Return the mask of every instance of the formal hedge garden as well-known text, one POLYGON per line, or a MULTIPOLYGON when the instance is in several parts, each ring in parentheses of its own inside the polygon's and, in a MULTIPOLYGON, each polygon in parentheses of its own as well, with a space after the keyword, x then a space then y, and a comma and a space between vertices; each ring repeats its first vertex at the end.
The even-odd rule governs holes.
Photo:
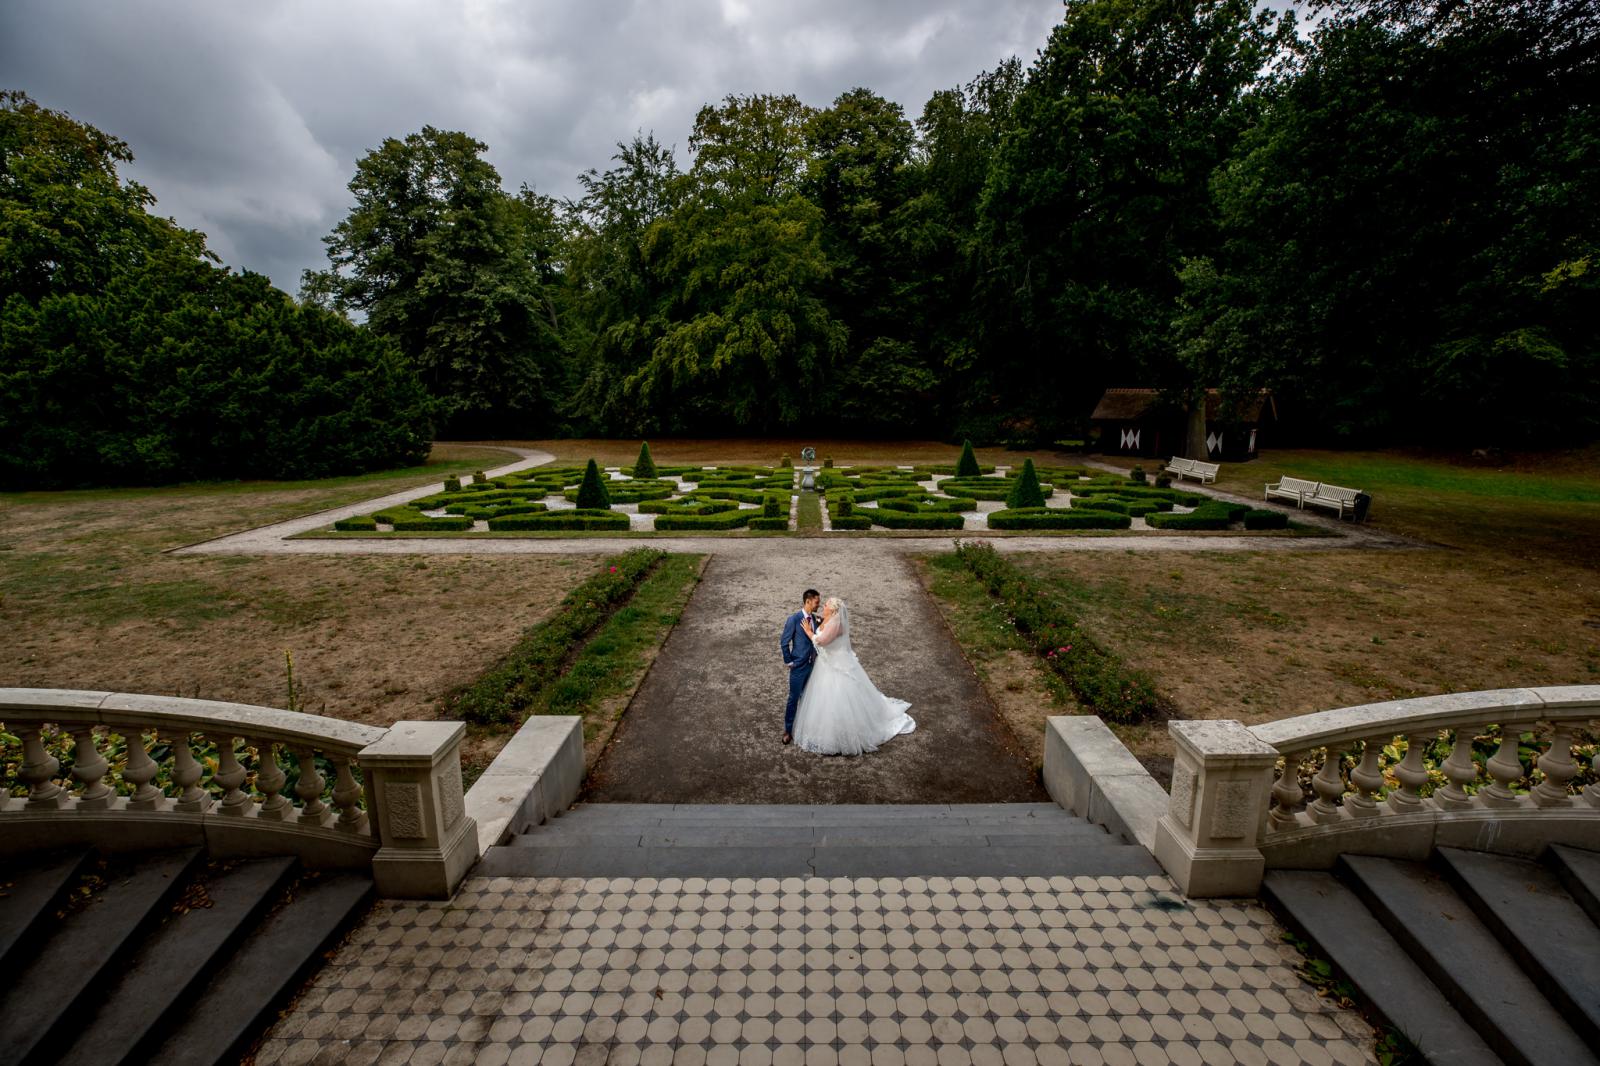
MULTIPOLYGON (((606 470, 592 460, 582 466, 541 467, 490 478, 481 473, 447 480, 443 491, 403 505, 339 520, 333 527, 339 533, 461 534, 475 532, 657 532, 735 534, 790 531, 796 470, 783 466, 658 466, 645 445, 634 465, 606 470)), ((1082 467, 1023 464, 1016 469, 980 466, 967 455, 956 465, 822 467, 814 472, 831 531, 948 531, 985 529, 1004 532, 1285 530, 1289 526, 1287 512, 1219 500, 1209 495, 1082 467)))

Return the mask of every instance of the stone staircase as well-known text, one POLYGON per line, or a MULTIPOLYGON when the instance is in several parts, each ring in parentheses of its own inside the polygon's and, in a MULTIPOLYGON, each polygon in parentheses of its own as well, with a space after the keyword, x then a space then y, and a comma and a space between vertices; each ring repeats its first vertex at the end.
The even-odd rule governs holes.
POLYGON ((1554 845, 1541 862, 1450 848, 1438 848, 1427 863, 1351 855, 1342 856, 1333 872, 1279 870, 1267 873, 1261 895, 1288 925, 1309 940, 1385 1021, 1411 1039, 1428 1062, 1462 1066, 1482 1064, 1595 1064, 1600 1043, 1600 854, 1554 845))
POLYGON ((592 803, 579 806, 488 851, 475 872, 476 876, 775 877, 800 876, 1011 876, 1159 874, 1161 870, 1147 852, 1050 803, 922 805, 699 805, 592 803))
POLYGON ((199 848, 105 857, 83 849, 30 860, 24 869, 14 855, 0 878, 0 1015, 0 1066, 54 1063, 160 1063, 177 1066, 235 1063, 322 958, 322 952, 365 912, 373 893, 370 876, 345 873, 306 874, 292 857, 209 863, 199 848))

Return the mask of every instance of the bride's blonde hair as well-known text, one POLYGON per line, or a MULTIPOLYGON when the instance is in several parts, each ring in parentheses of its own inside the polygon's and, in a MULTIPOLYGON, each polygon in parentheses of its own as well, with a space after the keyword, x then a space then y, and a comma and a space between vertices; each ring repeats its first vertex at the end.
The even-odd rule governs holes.
POLYGON ((829 596, 824 603, 824 608, 829 608, 836 612, 843 606, 843 602, 838 596, 829 596))

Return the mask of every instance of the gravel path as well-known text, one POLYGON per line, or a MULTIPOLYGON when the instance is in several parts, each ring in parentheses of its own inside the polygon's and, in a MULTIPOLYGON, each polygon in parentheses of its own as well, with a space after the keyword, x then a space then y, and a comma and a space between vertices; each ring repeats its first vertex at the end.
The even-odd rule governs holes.
POLYGON ((902 554, 877 547, 810 539, 797 541, 764 540, 764 553, 718 553, 628 710, 621 727, 589 778, 589 801, 711 803, 915 803, 1026 802, 1046 799, 1026 758, 1014 746, 974 674, 902 554), (777 647, 781 625, 807 586, 844 597, 851 605, 853 638, 862 662, 882 692, 910 700, 917 731, 888 741, 878 752, 857 758, 823 758, 780 743, 788 679, 777 647))

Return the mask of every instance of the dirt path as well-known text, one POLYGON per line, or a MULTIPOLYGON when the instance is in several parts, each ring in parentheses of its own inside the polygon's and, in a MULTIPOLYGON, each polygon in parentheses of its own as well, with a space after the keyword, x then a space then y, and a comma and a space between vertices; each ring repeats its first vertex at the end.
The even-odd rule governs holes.
POLYGON ((768 541, 765 553, 719 553, 623 720, 617 736, 591 775, 587 799, 594 801, 742 803, 878 803, 1039 801, 1045 798, 1024 756, 1004 731, 977 680, 901 553, 885 545, 795 541, 768 541), (787 681, 777 647, 780 624, 808 585, 842 596, 851 604, 853 636, 863 663, 882 691, 910 700, 919 729, 859 758, 822 758, 780 744, 787 681))

